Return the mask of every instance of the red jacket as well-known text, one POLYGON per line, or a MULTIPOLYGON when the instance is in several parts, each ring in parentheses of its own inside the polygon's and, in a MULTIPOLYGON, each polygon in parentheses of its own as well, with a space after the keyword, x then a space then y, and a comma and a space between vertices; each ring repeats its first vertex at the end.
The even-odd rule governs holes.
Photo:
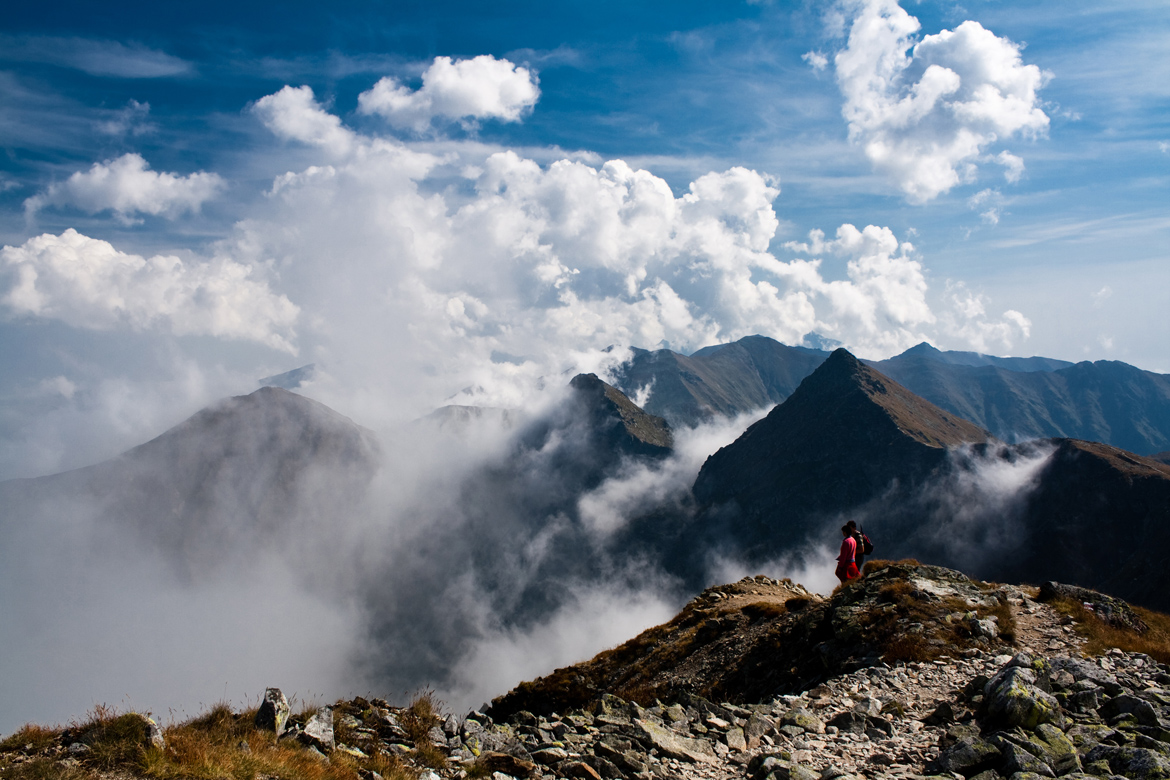
POLYGON ((847 563, 855 561, 857 543, 854 537, 850 536, 843 539, 840 553, 837 559, 838 563, 847 563))

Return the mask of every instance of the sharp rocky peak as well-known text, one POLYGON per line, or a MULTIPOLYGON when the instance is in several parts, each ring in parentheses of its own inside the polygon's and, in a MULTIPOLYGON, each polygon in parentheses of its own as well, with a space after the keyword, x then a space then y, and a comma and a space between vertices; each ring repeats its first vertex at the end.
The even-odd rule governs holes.
POLYGON ((640 450, 668 452, 673 446, 673 436, 670 426, 663 418, 647 413, 619 390, 592 373, 576 375, 569 384, 574 393, 576 400, 584 405, 586 413, 601 427, 619 425, 618 432, 620 438, 628 437, 630 444, 640 450))

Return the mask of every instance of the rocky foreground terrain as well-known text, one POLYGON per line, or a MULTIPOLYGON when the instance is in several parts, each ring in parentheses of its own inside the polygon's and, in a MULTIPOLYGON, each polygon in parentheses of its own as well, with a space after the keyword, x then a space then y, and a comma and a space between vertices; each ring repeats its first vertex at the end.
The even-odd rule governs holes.
POLYGON ((1043 777, 1124 777, 1146 780, 1170 775, 1170 667, 1142 653, 1103 648, 1102 637, 1164 646, 1164 616, 1139 610, 1099 593, 1050 583, 1040 589, 976 582, 955 571, 917 564, 873 562, 860 580, 823 599, 792 583, 757 577, 704 591, 674 620, 590 661, 525 684, 494 702, 487 713, 444 714, 425 695, 406 708, 360 698, 292 716, 279 690, 269 689, 259 710, 235 714, 221 707, 191 722, 161 729, 142 715, 101 713, 93 721, 61 730, 29 726, 0 743, 0 777, 263 777, 535 778, 820 780, 937 777, 1027 780, 1043 777))

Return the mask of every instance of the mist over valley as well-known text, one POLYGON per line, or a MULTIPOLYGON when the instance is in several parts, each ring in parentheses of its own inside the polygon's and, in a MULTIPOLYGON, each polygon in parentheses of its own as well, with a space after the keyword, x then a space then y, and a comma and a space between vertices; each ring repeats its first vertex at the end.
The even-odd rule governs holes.
POLYGON ((1170 466, 1106 445, 1059 438, 1011 444, 928 402, 841 349, 829 356, 755 337, 687 357, 636 350, 602 369, 613 382, 643 380, 635 395, 655 417, 593 372, 542 386, 526 409, 454 406, 378 434, 310 399, 311 380, 291 391, 271 385, 218 403, 115 459, 58 475, 2 482, 5 609, 17 630, 6 632, 5 690, 21 719, 57 720, 102 700, 175 708, 221 695, 245 700, 278 676, 292 677, 302 697, 332 697, 371 689, 399 696, 430 687, 458 710, 478 706, 521 682, 600 651, 668 617, 702 588, 749 573, 794 577, 817 592, 830 591, 838 526, 853 518, 876 540, 883 558, 915 557, 989 579, 1037 581, 1056 577, 1165 609, 1160 580, 1147 577, 1170 512, 1170 466), (54 642, 63 660, 45 675, 36 651, 54 642), (702 374, 678 369, 713 357, 739 361, 702 374), (1137 529, 1151 545, 1102 544, 1137 529), (819 361, 789 394, 780 379, 806 370, 812 358, 819 361), (770 412, 754 400, 769 392, 782 398, 770 412))
MULTIPOLYGON (((308 3, 272 10, 238 3, 85 4, 14 5, 0 22, 0 696, 0 777, 91 780, 92 772, 313 780, 461 780, 494 774, 536 779, 537 765, 580 780, 816 780, 792 768, 749 767, 751 749, 804 750, 827 734, 795 711, 806 707, 843 720, 823 749, 839 757, 870 740, 849 768, 876 780, 926 772, 925 746, 973 739, 973 688, 949 703, 951 722, 902 697, 900 721, 859 695, 882 688, 938 698, 979 677, 1033 673, 998 656, 1093 647, 1088 617, 1126 615, 1127 677, 1098 715, 1081 665, 1052 672, 1053 712, 1113 725, 1120 706, 1147 732, 1117 727, 1117 751, 1163 739, 1160 702, 1125 705, 1170 670, 1169 598, 1162 553, 1170 548, 1170 333, 1166 9, 1150 4, 851 1, 709 3, 308 3), (847 521, 862 526, 877 547, 854 592, 833 574, 847 521)), ((999 780, 1025 766, 1016 748, 994 745, 999 780)), ((1084 772, 1127 774, 1113 764, 1078 743, 1084 772)), ((1169 743, 1151 763, 1170 778, 1169 743)))

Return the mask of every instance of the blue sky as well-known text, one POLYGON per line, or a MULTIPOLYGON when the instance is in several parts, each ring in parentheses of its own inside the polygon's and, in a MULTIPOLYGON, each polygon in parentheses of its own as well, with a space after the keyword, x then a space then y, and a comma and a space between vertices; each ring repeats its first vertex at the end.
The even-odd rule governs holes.
POLYGON ((258 378, 313 362, 322 370, 310 393, 366 422, 412 416, 450 399, 516 405, 540 377, 590 364, 608 344, 692 349, 758 332, 795 344, 815 330, 866 357, 886 357, 925 339, 942 348, 1079 360, 1119 360, 1170 373, 1170 57, 1170 11, 1162 2, 1085 3, 850 1, 841 3, 352 3, 34 4, 8 10, 0 30, 0 326, 0 477, 25 476, 86 464, 150 437, 216 397, 250 391, 258 378))

